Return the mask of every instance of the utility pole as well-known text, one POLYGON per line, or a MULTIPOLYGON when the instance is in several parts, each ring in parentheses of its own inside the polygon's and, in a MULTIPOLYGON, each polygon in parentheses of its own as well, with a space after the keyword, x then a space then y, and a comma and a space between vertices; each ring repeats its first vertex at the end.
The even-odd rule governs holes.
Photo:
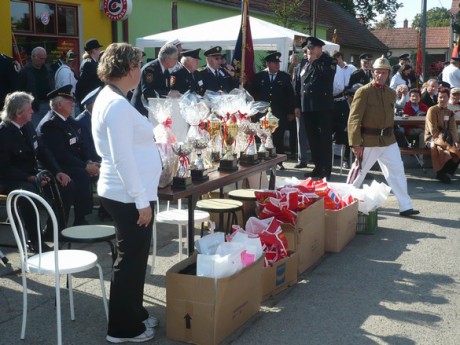
POLYGON ((422 4, 421 13, 422 13, 421 20, 421 41, 422 57, 423 63, 422 68, 424 79, 425 81, 426 77, 426 30, 427 14, 427 0, 422 0, 422 4))

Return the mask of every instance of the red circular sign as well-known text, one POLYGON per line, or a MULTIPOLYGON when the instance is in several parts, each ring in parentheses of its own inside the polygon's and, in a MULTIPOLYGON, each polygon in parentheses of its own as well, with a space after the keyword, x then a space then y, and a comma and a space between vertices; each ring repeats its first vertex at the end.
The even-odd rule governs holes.
POLYGON ((103 7, 104 12, 109 19, 113 21, 124 20, 128 18, 131 13, 132 9, 132 0, 104 0, 103 7))

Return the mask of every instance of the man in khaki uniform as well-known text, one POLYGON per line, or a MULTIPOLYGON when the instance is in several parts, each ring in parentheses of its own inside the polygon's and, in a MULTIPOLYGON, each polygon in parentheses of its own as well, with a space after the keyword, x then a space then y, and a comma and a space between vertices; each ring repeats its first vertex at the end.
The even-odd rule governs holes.
POLYGON ((350 145, 357 159, 349 172, 347 182, 357 187, 361 185, 369 169, 378 161, 385 178, 399 202, 400 216, 409 217, 420 213, 413 209, 411 200, 407 190, 407 182, 400 153, 393 130, 394 120, 394 106, 396 99, 395 91, 385 85, 391 69, 389 61, 383 56, 375 61, 373 65, 373 80, 356 91, 351 107, 348 123, 348 135, 350 145))

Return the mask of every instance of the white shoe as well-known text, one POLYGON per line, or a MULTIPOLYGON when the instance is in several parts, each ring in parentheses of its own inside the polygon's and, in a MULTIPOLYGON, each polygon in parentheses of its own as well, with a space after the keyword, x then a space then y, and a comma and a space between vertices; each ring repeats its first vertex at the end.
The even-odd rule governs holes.
POLYGON ((131 338, 123 338, 113 337, 108 335, 106 336, 106 340, 111 343, 122 343, 126 342, 139 343, 148 341, 154 338, 155 332, 153 328, 147 328, 143 333, 135 337, 131 338))
POLYGON ((146 320, 143 321, 144 325, 148 328, 154 328, 158 326, 160 322, 157 318, 153 316, 149 316, 146 320))

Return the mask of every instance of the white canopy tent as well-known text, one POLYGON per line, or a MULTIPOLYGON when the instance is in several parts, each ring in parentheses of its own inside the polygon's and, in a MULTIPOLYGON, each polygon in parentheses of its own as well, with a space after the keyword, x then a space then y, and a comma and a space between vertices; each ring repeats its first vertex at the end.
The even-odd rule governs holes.
MULTIPOLYGON (((170 31, 143 37, 136 39, 136 46, 142 49, 153 47, 161 47, 167 42, 176 39, 180 40, 184 49, 193 49, 200 48, 206 50, 211 47, 218 45, 225 50, 234 50, 238 34, 241 24, 241 15, 235 16, 170 31)), ((309 35, 282 27, 260 19, 250 17, 251 33, 255 50, 276 50, 282 53, 282 69, 287 70, 288 55, 293 46, 293 41, 295 36, 308 37, 309 35)), ((331 42, 325 41, 326 44, 324 49, 332 53, 332 51, 339 50, 340 46, 331 42)))

